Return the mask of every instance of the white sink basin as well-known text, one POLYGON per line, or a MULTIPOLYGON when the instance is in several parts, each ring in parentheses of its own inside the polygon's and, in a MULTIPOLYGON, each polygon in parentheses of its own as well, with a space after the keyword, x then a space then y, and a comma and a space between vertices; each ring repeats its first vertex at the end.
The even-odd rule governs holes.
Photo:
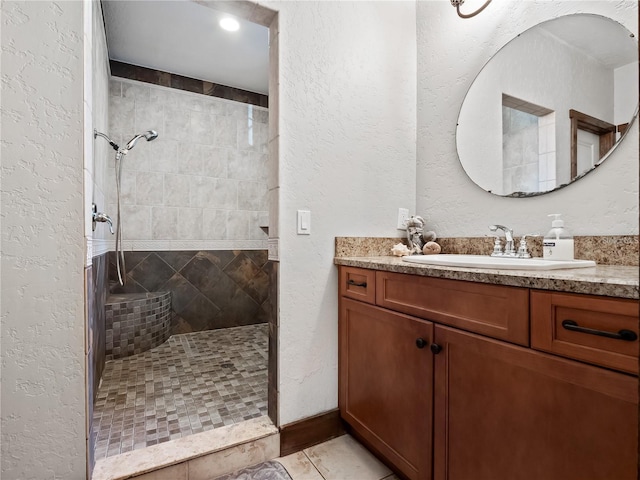
POLYGON ((581 260, 564 261, 556 260, 547 260, 539 258, 533 258, 527 259, 508 257, 493 257, 486 255, 442 254, 435 255, 422 255, 404 256, 402 261, 413 263, 441 266, 470 267, 488 269, 531 270, 541 270, 564 269, 593 267, 597 264, 593 261, 581 260))

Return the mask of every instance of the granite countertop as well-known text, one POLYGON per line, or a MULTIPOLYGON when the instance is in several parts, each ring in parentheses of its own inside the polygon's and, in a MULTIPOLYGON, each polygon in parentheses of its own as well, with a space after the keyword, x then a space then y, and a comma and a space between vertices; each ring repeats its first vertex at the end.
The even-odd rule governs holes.
POLYGON ((635 299, 639 299, 639 268, 634 266, 600 265, 594 267, 573 269, 528 271, 520 270, 485 269, 462 267, 449 267, 415 264, 404 262, 400 257, 388 256, 368 256, 364 257, 352 256, 334 257, 334 264, 340 265, 432 277, 529 288, 537 289, 635 299))

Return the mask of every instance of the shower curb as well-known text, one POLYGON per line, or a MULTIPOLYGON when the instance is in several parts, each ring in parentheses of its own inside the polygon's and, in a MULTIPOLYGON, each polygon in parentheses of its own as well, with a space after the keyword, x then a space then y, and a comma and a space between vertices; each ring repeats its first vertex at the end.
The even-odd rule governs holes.
POLYGON ((142 449, 132 451, 98 460, 95 466, 91 480, 125 480, 154 472, 171 474, 175 478, 203 478, 200 472, 207 471, 208 478, 213 478, 231 473, 239 469, 279 457, 280 451, 280 442, 278 430, 267 416, 258 418, 163 443, 142 449))

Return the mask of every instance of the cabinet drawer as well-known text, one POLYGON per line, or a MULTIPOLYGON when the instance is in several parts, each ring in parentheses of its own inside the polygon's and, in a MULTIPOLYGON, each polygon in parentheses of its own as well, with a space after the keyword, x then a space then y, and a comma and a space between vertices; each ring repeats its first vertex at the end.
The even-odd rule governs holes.
POLYGON ((617 299, 584 295, 538 291, 531 291, 531 346, 537 349, 563 356, 631 373, 638 374, 638 302, 634 300, 617 299), (633 341, 599 335, 598 333, 616 334, 622 330, 633 332, 636 337, 633 341), (563 322, 573 322, 563 327, 563 322))
POLYGON ((352 267, 340 267, 340 278, 339 295, 373 304, 375 303, 375 271, 371 270, 352 267))
POLYGON ((476 283, 378 271, 376 277, 376 304, 380 306, 495 338, 505 340, 525 346, 529 346, 529 289, 476 283))

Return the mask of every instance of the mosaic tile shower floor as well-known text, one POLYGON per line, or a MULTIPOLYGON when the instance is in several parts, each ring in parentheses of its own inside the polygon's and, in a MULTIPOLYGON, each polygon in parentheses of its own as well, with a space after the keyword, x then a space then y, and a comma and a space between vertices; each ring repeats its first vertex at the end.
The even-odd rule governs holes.
POLYGON ((171 336, 164 344, 141 354, 107 362, 94 407, 93 428, 96 436, 95 449, 96 460, 254 418, 267 414, 267 380, 268 328, 267 323, 171 336))

